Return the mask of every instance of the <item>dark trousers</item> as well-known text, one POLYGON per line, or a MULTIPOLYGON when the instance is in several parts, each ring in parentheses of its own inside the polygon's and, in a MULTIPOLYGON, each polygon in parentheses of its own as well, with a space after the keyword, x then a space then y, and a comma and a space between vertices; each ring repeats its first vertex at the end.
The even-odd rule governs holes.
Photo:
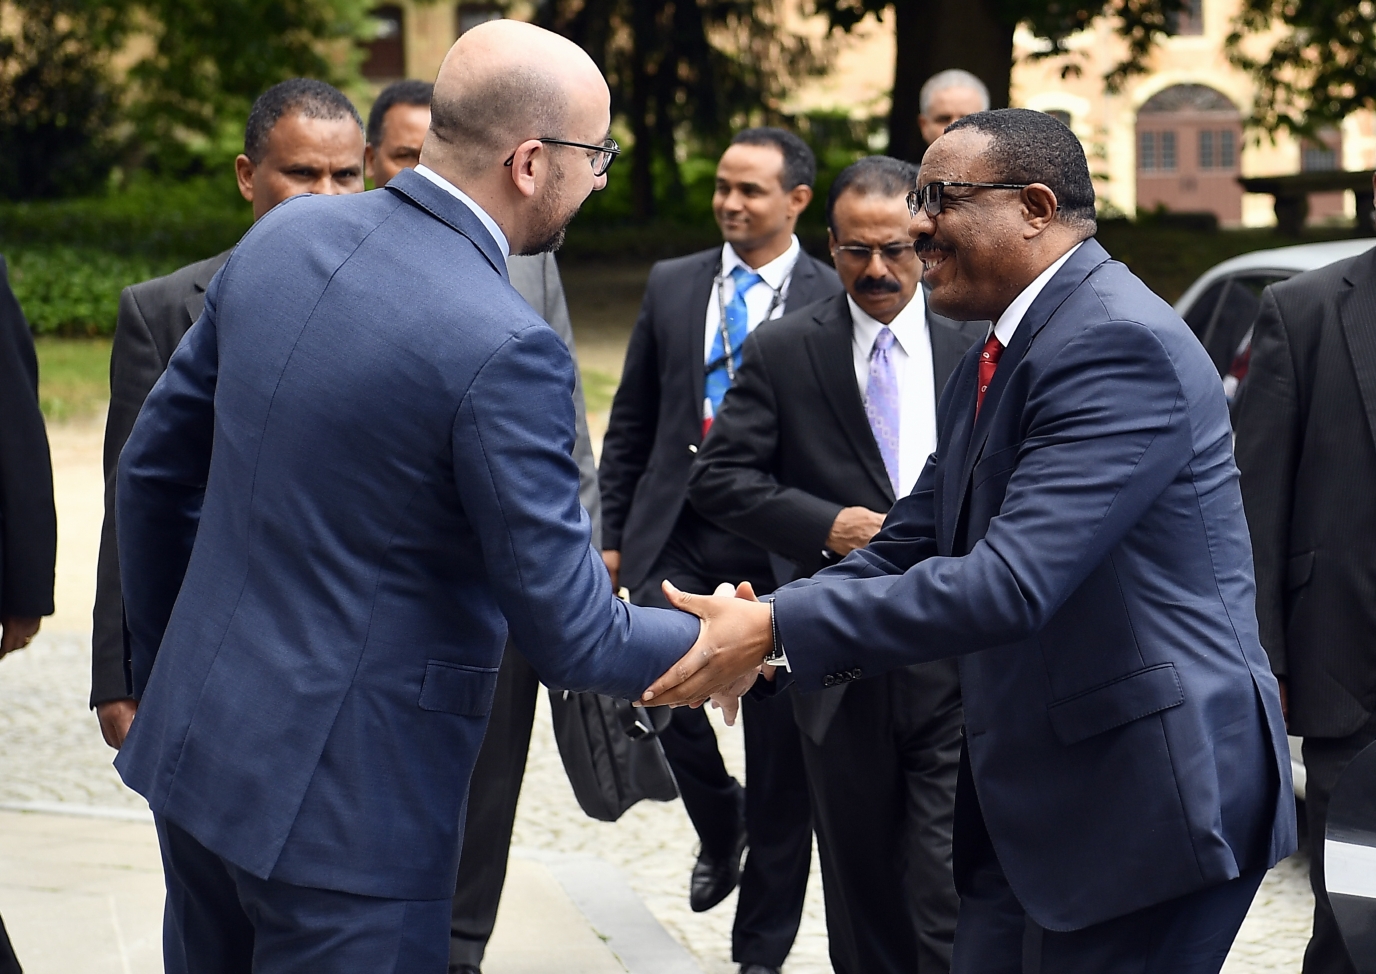
POLYGON ((945 974, 949 972, 958 906, 951 868, 952 821, 960 750, 962 714, 957 670, 953 661, 940 661, 845 685, 844 695, 820 745, 802 734, 802 750, 811 790, 824 885, 830 957, 836 974, 945 974))
POLYGON ((1311 860, 1310 878, 1315 900, 1313 932, 1304 957, 1302 974, 1355 974, 1355 969, 1336 923, 1325 889, 1323 848, 1329 800, 1339 777, 1354 757, 1376 739, 1376 717, 1357 732, 1344 738, 1305 738, 1302 751, 1306 772, 1306 790, 1305 809, 1311 860))
MULTIPOLYGON (((790 951, 799 927, 811 860, 811 812, 798 732, 787 696, 768 700, 746 699, 743 706, 747 787, 744 802, 744 821, 749 849, 742 874, 733 931, 733 961, 780 967, 790 951)), ((702 709, 678 708, 660 740, 677 779, 686 810, 706 851, 719 856, 732 848, 742 824, 740 786, 724 767, 709 720, 702 709)), ((686 593, 709 594, 722 582, 750 581, 760 595, 774 588, 766 555, 707 524, 687 510, 647 580, 631 594, 635 604, 669 607, 659 584, 665 577, 686 593)))
POLYGON ((489 724, 471 778, 462 852, 451 912, 449 964, 452 970, 463 964, 479 967, 493 930, 506 875, 511 836, 526 763, 539 687, 538 674, 509 643, 501 661, 489 724))
POLYGON ((952 974, 1218 974, 1267 869, 1255 866, 1236 878, 1090 927, 1068 932, 1044 930, 1029 918, 1014 895, 994 853, 969 777, 963 782, 955 829, 957 883, 961 899, 952 963, 952 974))
POLYGON ((21 968, 12 948, 2 921, 0 919, 0 974, 22 974, 21 968))
POLYGON ((449 900, 413 901, 378 898, 336 891, 301 887, 251 876, 210 851, 172 822, 157 820, 167 888, 163 948, 166 974, 297 974, 304 971, 404 971, 410 974, 443 974, 446 969, 445 931, 449 912, 449 900))

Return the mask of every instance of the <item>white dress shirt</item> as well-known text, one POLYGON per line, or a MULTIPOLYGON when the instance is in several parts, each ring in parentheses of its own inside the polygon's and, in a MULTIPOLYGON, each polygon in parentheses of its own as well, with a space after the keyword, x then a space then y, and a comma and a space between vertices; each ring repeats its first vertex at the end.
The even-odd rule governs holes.
POLYGON ((723 244, 721 270, 708 301, 705 324, 704 363, 712 361, 712 349, 719 332, 722 308, 734 299, 734 285, 729 277, 735 267, 742 266, 760 275, 763 280, 746 291, 744 298, 747 310, 747 329, 752 332, 764 319, 781 317, 793 268, 802 253, 796 234, 791 240, 789 248, 780 256, 758 268, 751 268, 739 257, 730 243, 723 244))
MULTIPOLYGON (((936 447, 936 395, 930 333, 926 315, 924 293, 919 285, 913 298, 888 325, 896 338, 889 355, 899 390, 900 402, 898 476, 901 497, 911 491, 927 460, 936 447)), ((847 300, 851 312, 853 364, 862 400, 867 391, 871 353, 875 342, 884 325, 869 315, 848 295, 847 300)))
POLYGON ((1052 278, 1079 248, 1083 244, 1082 240, 1059 258, 1020 292, 994 325, 993 332, 1003 346, 1008 347, 1021 321, 1032 304, 1052 278))
POLYGON ((510 256, 510 247, 508 239, 494 219, 470 197, 457 187, 425 165, 417 165, 415 171, 465 204, 475 215, 492 236, 504 258, 510 256))

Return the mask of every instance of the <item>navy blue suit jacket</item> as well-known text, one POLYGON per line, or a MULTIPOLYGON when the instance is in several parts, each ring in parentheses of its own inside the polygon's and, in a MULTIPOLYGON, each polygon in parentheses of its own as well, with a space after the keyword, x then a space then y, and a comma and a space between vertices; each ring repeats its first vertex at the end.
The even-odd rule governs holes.
POLYGON ((1047 930, 1077 929, 1235 877, 1244 869, 1273 863, 1295 848, 1293 800, 1277 686, 1258 640, 1252 562, 1224 396, 1209 358, 1178 316, 1091 239, 1062 266, 1028 311, 1004 353, 976 422, 977 344, 961 362, 939 404, 938 446, 911 495, 897 502, 877 538, 842 562, 776 593, 777 627, 800 689, 816 688, 959 652, 970 770, 989 834, 1013 891, 1033 919, 1047 930))
POLYGON ((508 283, 504 258, 470 209, 422 177, 405 171, 383 190, 350 197, 298 197, 278 207, 249 232, 208 289, 205 308, 148 398, 120 458, 117 537, 139 715, 116 763, 126 783, 209 849, 258 877, 381 897, 436 900, 452 896, 469 778, 484 733, 508 626, 518 648, 550 684, 629 697, 639 694, 693 644, 699 622, 680 613, 631 607, 614 598, 578 495, 572 361, 566 346, 508 283))

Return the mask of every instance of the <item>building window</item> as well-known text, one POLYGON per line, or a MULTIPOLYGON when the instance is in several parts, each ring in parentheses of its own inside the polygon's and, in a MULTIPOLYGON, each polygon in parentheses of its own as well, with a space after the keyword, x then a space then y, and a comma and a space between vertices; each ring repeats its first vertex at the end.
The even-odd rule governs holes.
POLYGON ((500 7, 491 3, 461 3, 456 8, 456 22, 457 32, 460 36, 480 24, 503 18, 503 13, 500 7))
POLYGON ((376 31, 372 40, 364 45, 367 54, 361 70, 365 78, 375 81, 383 81, 403 78, 405 74, 405 53, 402 9, 394 4, 374 8, 370 15, 376 26, 376 31))
POLYGON ((1159 159, 1159 168, 1164 171, 1173 171, 1177 168, 1176 145, 1176 133, 1172 131, 1161 131, 1159 135, 1160 154, 1159 159))
POLYGON ((1179 36, 1195 36, 1202 35, 1204 31, 1202 4, 1203 0, 1184 0, 1180 10, 1167 15, 1167 34, 1179 36))
POLYGON ((1328 129, 1319 133, 1316 140, 1305 140, 1301 145, 1301 171, 1332 171, 1340 169, 1341 134, 1335 129, 1328 129))
POLYGON ((1138 168, 1143 171, 1152 171, 1157 168, 1156 159, 1156 133, 1151 131, 1142 131, 1139 135, 1138 168))
POLYGON ((1203 129, 1198 132, 1199 158, 1199 168, 1206 170, 1233 170, 1236 162, 1236 135, 1232 129, 1214 130, 1203 129))

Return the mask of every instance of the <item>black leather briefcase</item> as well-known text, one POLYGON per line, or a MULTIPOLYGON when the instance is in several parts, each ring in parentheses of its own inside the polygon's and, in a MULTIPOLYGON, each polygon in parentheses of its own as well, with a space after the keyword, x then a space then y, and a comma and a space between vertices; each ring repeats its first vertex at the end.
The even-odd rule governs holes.
POLYGON ((589 692, 549 690, 554 731, 563 764, 578 803, 588 816, 601 821, 615 822, 629 807, 642 800, 671 801, 678 797, 678 789, 657 735, 669 723, 669 708, 636 708, 628 701, 589 692))

